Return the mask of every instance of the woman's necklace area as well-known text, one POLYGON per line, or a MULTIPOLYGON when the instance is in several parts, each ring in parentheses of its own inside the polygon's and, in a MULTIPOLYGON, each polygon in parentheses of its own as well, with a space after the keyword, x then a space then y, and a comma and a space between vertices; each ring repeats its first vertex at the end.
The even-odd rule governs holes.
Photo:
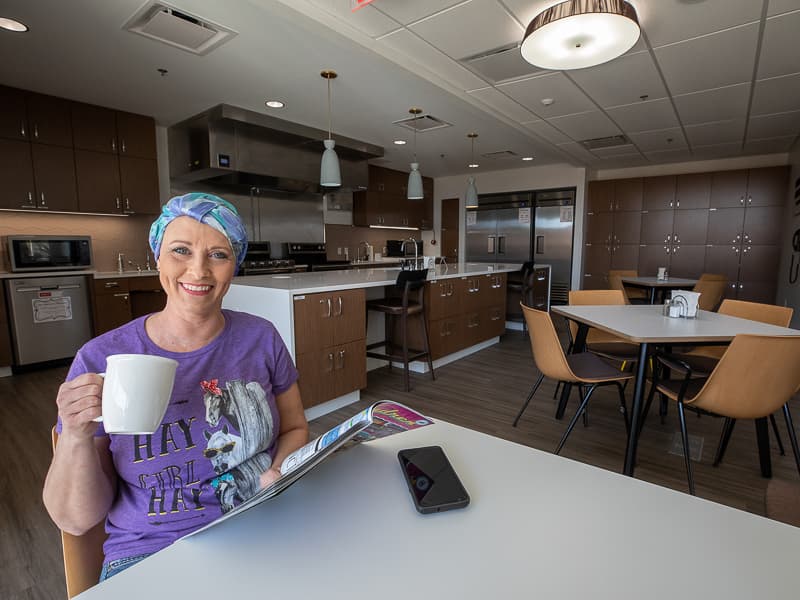
POLYGON ((170 326, 170 317, 162 312, 152 316, 145 323, 147 334, 156 345, 168 351, 187 352, 203 348, 221 333, 225 325, 224 317, 220 313, 218 322, 211 328, 207 330, 198 324, 186 329, 170 326))

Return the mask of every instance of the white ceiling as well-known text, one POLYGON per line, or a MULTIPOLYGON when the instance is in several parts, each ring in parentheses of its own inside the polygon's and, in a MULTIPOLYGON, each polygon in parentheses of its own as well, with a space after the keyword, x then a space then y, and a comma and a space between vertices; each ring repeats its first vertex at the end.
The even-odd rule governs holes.
POLYGON ((405 170, 413 155, 408 131, 392 125, 414 105, 454 126, 419 134, 417 151, 424 175, 438 176, 464 173, 471 154, 467 133, 477 131, 476 155, 507 150, 517 156, 500 159, 478 158, 481 171, 566 162, 598 169, 712 158, 787 152, 800 135, 800 53, 794 43, 800 28, 800 0, 631 0, 639 15, 644 35, 627 55, 593 68, 564 72, 542 71, 523 62, 515 48, 532 16, 558 0, 379 0, 353 13, 351 0, 167 0, 181 10, 236 30, 237 37, 202 57, 123 31, 122 25, 146 0, 2 0, 0 15, 25 21, 29 34, 0 33, 0 83, 154 116, 166 126, 223 102, 263 112, 266 98, 281 98, 287 106, 269 114, 323 129, 327 128, 326 87, 318 71, 333 67, 341 76, 333 82, 333 128, 336 133, 383 146, 387 153, 381 164, 405 170), (631 144, 589 152, 578 141, 626 133, 631 144), (410 141, 405 147, 391 144, 397 137, 410 141), (532 164, 519 160, 528 154, 537 157, 532 164), (159 67, 170 71, 162 78, 159 67))

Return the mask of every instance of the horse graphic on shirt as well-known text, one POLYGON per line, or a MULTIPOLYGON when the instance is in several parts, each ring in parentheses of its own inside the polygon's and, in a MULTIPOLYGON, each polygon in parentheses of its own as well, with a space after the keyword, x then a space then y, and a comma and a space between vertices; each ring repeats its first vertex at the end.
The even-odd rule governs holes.
POLYGON ((201 386, 204 391, 205 420, 212 427, 218 427, 221 417, 225 417, 241 437, 241 444, 245 456, 252 456, 266 449, 272 442, 274 427, 273 418, 265 391, 259 383, 254 381, 244 384, 242 380, 227 381, 224 389, 219 387, 217 378, 209 381, 202 381, 201 386))

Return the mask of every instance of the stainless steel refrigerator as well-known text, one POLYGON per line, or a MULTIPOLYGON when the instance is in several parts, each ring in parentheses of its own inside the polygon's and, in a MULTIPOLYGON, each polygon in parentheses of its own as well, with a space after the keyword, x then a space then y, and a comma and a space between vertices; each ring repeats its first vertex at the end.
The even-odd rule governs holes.
POLYGON ((507 194, 479 195, 478 208, 467 209, 466 240, 466 255, 469 262, 492 262, 521 263, 531 260, 538 264, 549 264, 551 268, 551 304, 567 304, 570 286, 573 242, 575 188, 547 190, 507 194))

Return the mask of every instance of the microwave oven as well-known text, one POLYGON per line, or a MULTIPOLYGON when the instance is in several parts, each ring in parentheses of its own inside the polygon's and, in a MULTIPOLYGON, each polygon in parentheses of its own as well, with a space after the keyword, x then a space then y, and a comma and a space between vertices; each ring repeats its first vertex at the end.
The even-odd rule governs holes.
POLYGON ((93 268, 93 260, 90 236, 32 236, 6 236, 5 242, 10 272, 17 272, 61 271, 89 269, 93 268))

